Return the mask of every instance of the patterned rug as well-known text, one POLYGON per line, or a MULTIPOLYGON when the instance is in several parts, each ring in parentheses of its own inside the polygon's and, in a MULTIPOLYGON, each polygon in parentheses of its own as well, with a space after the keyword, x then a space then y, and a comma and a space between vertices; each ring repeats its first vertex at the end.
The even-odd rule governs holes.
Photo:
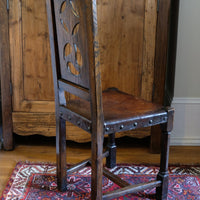
MULTIPOLYGON (((19 162, 16 166, 6 187, 2 194, 1 200, 73 200, 90 199, 90 176, 91 170, 89 166, 69 176, 68 177, 68 192, 62 193, 57 190, 56 178, 55 174, 56 172, 56 168, 54 164, 35 163, 19 162)), ((183 166, 179 167, 171 166, 169 169, 170 174, 169 183, 168 200, 200 200, 200 166, 195 166, 191 167, 183 166)), ((131 183, 139 183, 147 181, 154 180, 158 171, 158 167, 153 166, 137 165, 132 166, 124 164, 111 169, 113 172, 125 180, 131 183)), ((117 200, 130 200, 155 199, 155 189, 150 189, 140 193, 127 195, 123 197, 117 198, 117 200)), ((118 188, 118 186, 106 178, 104 176, 103 183, 103 191, 109 191, 118 188)))

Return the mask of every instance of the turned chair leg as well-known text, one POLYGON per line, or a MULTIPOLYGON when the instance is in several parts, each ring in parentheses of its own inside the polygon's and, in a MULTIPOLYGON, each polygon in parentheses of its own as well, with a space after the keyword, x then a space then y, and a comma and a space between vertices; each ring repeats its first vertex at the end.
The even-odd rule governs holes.
POLYGON ((66 129, 65 120, 64 120, 61 118, 57 118, 56 135, 56 145, 57 163, 57 180, 58 190, 63 191, 61 192, 66 191, 67 187, 67 181, 66 164, 66 129))
POLYGON ((111 168, 115 167, 116 165, 116 150, 115 137, 115 133, 110 134, 108 136, 108 140, 107 149, 109 153, 108 157, 106 157, 106 167, 111 168))
POLYGON ((157 180, 161 180, 162 181, 161 186, 156 188, 156 193, 157 199, 161 199, 163 200, 167 199, 168 189, 168 182, 169 178, 168 167, 169 153, 170 135, 173 127, 173 123, 174 111, 172 108, 166 110, 168 114, 168 120, 166 124, 161 125, 162 132, 161 141, 161 151, 160 166, 160 170, 157 176, 157 180))
POLYGON ((170 132, 166 131, 165 131, 162 132, 161 141, 162 139, 161 146, 161 157, 160 166, 160 170, 157 176, 157 180, 161 180, 162 181, 161 186, 156 188, 156 196, 158 200, 163 200, 167 199, 168 189, 168 178, 169 180, 168 165, 169 150, 169 146, 170 132))

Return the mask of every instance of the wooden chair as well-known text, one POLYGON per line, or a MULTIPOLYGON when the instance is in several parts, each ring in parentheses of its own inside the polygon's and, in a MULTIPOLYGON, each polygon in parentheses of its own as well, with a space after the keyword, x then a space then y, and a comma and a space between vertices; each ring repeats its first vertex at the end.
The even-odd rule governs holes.
POLYGON ((49 27, 54 84, 56 111, 56 139, 57 161, 57 168, 58 188, 62 191, 66 191, 67 179, 67 174, 71 173, 91 164, 92 173, 91 178, 91 200, 109 199, 140 191, 149 188, 156 187, 156 191, 157 199, 166 199, 168 188, 168 168, 169 138, 172 128, 174 111, 170 108, 163 108, 162 106, 151 103, 120 91, 114 88, 110 88, 103 92, 101 88, 100 63, 100 58, 97 25, 96 0, 47 0, 47 6, 49 27), (116 156, 115 133, 139 128, 153 126, 161 123, 162 131, 162 140, 160 170, 157 176, 157 180, 146 183, 135 185, 131 185, 110 172, 107 168, 112 168, 116 165, 116 156), (71 122, 91 134, 91 158, 76 165, 66 170, 66 121, 71 122), (121 189, 104 194, 102 190, 102 178, 103 174, 121 187, 121 189), (108 135, 108 141, 107 150, 103 152, 104 135, 108 135), (79 98, 66 98, 66 92, 74 95, 79 98), (103 168, 103 158, 106 157, 106 168, 103 168))

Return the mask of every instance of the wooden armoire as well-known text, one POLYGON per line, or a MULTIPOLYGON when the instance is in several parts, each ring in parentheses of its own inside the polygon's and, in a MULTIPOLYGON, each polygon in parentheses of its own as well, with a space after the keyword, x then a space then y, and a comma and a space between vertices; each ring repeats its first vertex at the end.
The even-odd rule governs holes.
MULTIPOLYGON (((179 0, 98 0, 98 20, 100 36, 102 80, 102 88, 115 87, 125 92, 139 96, 145 99, 164 104, 170 104, 173 96, 177 27, 179 0)), ((55 136, 54 96, 50 53, 50 49, 45 0, 0 0, 0 48, 1 84, 3 127, 4 149, 7 150, 13 149, 13 132, 20 135, 29 135, 36 134, 48 136, 55 136)), ((67 124, 67 139, 79 142, 90 141, 90 135, 82 130, 77 128, 71 124, 67 124)), ((156 152, 159 148, 159 129, 143 129, 136 132, 132 132, 131 135, 137 137, 142 137, 152 134, 151 143, 152 151, 156 152)), ((123 136, 118 133, 118 137, 123 136)))

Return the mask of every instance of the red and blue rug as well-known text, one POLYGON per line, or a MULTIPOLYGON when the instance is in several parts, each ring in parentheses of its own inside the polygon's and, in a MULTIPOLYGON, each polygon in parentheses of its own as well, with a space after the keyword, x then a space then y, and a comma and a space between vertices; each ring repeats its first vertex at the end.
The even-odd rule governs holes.
MULTIPOLYGON (((68 188, 67 192, 60 192, 57 190, 56 177, 56 167, 52 164, 19 162, 16 166, 6 187, 2 194, 1 200, 83 200, 90 199, 90 178, 91 170, 89 166, 69 176, 68 177, 68 188)), ((194 166, 190 167, 186 166, 171 166, 169 169, 170 176, 169 181, 168 200, 200 200, 200 166, 194 166)), ((154 180, 158 171, 158 167, 154 166, 138 165, 131 166, 126 164, 120 165, 111 170, 125 180, 133 184, 154 180)), ((117 198, 117 200, 132 200, 155 199, 155 189, 150 189, 140 193, 127 195, 123 197, 117 198)), ((107 178, 103 178, 103 189, 105 192, 114 190, 119 187, 107 178)))

